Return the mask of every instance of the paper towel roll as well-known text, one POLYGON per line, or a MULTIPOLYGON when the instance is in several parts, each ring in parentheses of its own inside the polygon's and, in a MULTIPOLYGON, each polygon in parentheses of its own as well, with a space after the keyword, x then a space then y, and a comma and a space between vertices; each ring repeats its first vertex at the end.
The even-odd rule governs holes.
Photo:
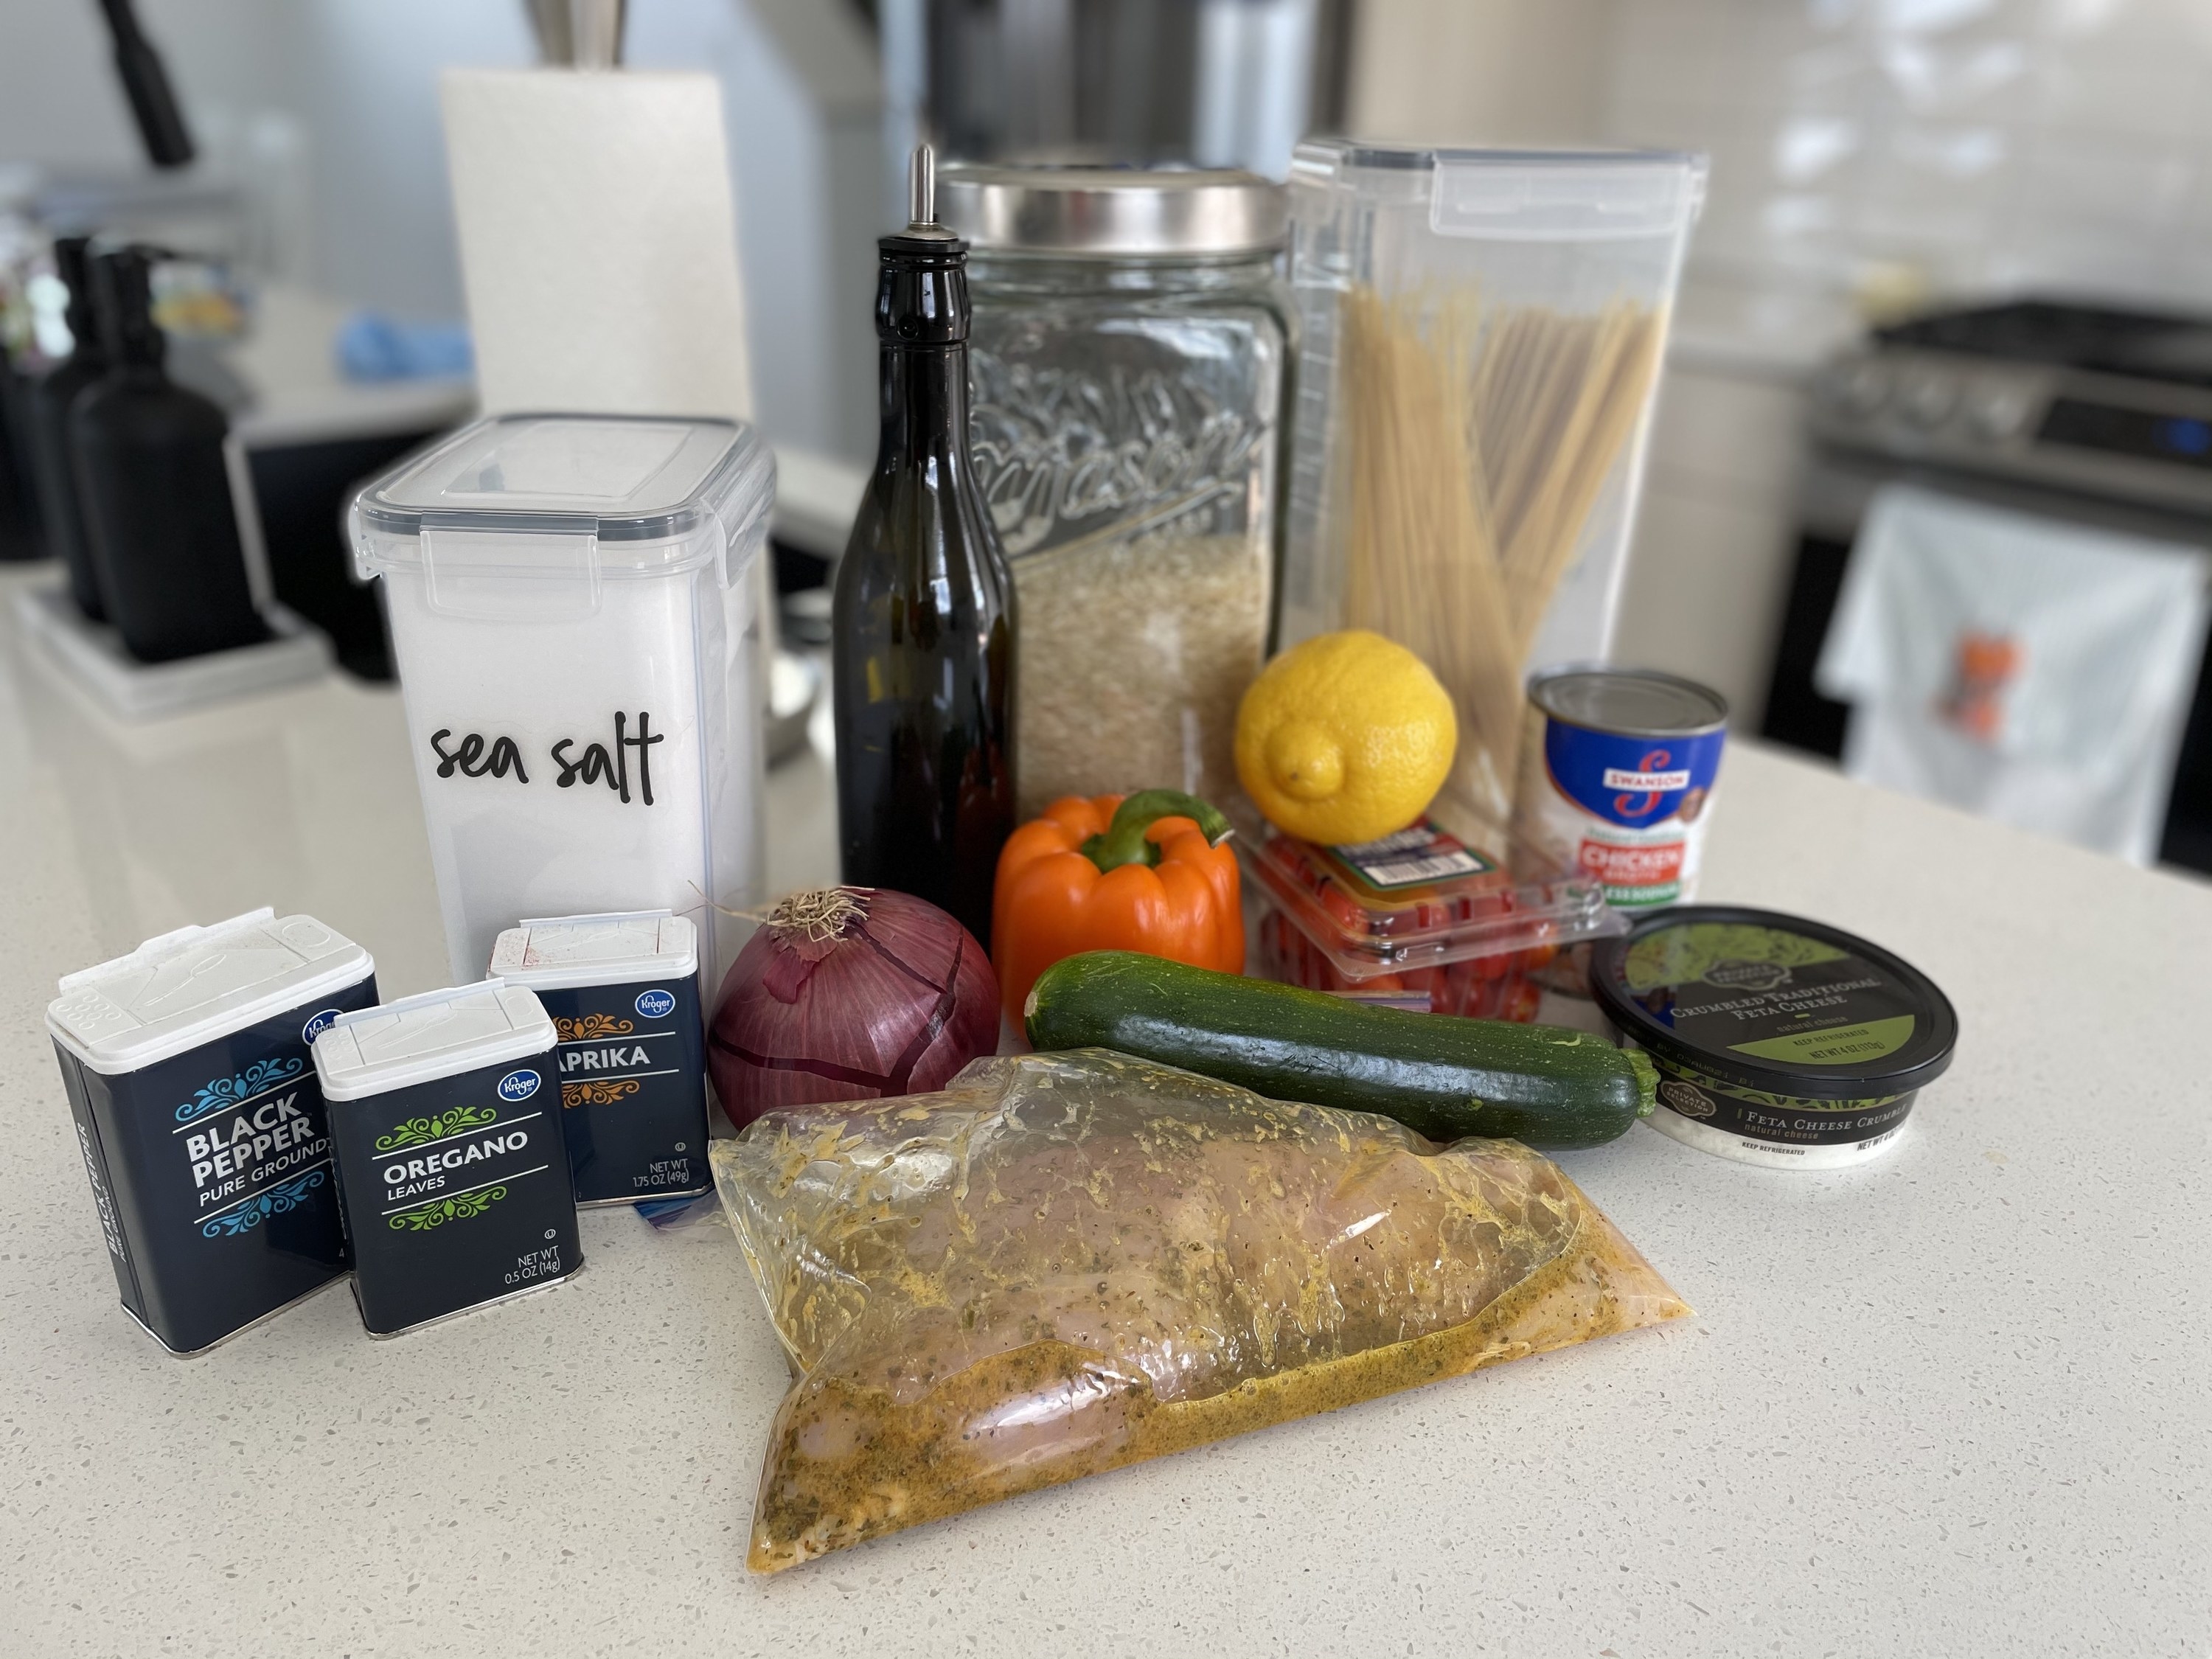
POLYGON ((487 413, 548 410, 750 417, 752 409, 744 317, 719 84, 705 74, 528 70, 447 70, 441 88, 449 164, 482 407, 487 413))

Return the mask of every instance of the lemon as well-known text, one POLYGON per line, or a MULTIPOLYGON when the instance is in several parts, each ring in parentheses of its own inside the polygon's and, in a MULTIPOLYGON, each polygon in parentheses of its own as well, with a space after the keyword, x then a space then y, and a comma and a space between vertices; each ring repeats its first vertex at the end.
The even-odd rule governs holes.
POLYGON ((1241 782, 1267 818, 1286 833, 1313 842, 1343 844, 1371 841, 1404 829, 1423 814, 1447 776, 1457 743, 1456 719, 1450 698, 1426 665, 1411 651, 1373 632, 1354 629, 1315 637, 1277 655, 1249 687, 1239 708, 1235 756, 1241 782))

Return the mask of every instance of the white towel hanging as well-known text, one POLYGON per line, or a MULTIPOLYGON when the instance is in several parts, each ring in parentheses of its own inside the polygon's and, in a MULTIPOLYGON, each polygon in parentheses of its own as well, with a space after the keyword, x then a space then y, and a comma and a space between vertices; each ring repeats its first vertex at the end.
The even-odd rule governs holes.
POLYGON ((1861 530, 1815 677, 1823 693, 1856 705, 1844 760, 1850 775, 2146 863, 2153 860, 2206 629, 2207 559, 2203 550, 1985 506, 1906 485, 1879 492, 1861 530))

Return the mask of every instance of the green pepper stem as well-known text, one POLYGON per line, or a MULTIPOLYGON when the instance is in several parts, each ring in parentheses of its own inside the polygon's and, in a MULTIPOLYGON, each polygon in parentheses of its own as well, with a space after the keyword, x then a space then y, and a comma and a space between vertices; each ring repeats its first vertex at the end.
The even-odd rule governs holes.
POLYGON ((1232 833, 1232 825, 1223 813, 1194 796, 1178 791, 1157 789, 1136 792, 1123 799, 1106 830, 1085 841, 1080 850, 1104 872, 1133 862, 1156 866, 1160 856, 1158 847, 1147 839, 1147 830, 1162 817, 1182 817, 1194 819, 1211 846, 1218 846, 1232 833))

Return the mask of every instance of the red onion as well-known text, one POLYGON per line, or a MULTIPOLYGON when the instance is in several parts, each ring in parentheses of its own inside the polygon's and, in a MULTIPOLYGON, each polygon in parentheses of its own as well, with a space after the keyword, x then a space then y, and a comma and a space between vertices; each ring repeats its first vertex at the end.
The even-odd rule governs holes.
POLYGON ((952 915, 922 900, 894 890, 842 887, 796 893, 777 904, 727 971, 708 1034, 708 1064, 723 1108, 738 1127, 775 1107, 902 1096, 938 1089, 970 1060, 997 1049, 999 989, 987 952, 952 915))

